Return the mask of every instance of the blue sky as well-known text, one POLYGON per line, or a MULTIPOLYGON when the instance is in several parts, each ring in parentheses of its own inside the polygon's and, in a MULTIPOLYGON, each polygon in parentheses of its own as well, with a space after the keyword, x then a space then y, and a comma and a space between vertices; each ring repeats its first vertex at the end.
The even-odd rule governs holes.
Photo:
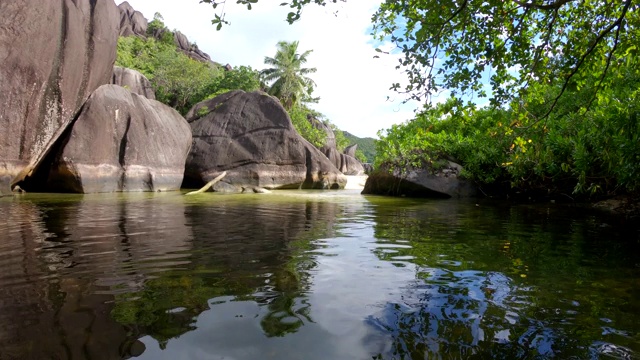
POLYGON ((151 20, 155 12, 161 13, 167 26, 181 31, 217 62, 234 66, 248 65, 256 69, 262 69, 264 56, 274 56, 277 42, 299 40, 301 51, 313 49, 307 66, 319 69, 312 77, 317 85, 315 95, 321 97, 320 103, 312 106, 324 114, 341 129, 362 137, 375 137, 378 130, 412 118, 414 109, 421 105, 415 102, 402 104, 404 97, 388 89, 393 82, 405 82, 405 76, 395 68, 399 54, 381 56, 375 60, 374 41, 369 34, 371 27, 371 16, 378 6, 379 1, 358 0, 321 7, 308 5, 304 10, 301 20, 290 26, 285 20, 289 8, 276 6, 281 2, 261 0, 250 11, 232 1, 226 1, 226 18, 231 24, 218 31, 210 24, 215 12, 209 4, 199 4, 198 0, 127 0, 131 5, 151 20))

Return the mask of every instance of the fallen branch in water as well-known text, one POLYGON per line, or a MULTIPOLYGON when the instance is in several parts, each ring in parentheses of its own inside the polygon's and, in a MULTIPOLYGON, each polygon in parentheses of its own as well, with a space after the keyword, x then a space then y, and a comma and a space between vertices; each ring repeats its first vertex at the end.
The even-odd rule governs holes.
POLYGON ((185 195, 192 195, 199 194, 205 192, 224 177, 226 175, 226 171, 221 174, 209 182, 199 190, 190 192, 185 195))

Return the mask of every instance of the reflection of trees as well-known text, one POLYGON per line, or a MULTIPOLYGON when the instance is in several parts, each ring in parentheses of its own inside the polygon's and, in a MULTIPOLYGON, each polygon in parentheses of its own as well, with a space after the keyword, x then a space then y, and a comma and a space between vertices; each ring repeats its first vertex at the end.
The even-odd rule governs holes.
POLYGON ((195 319, 199 313, 209 308, 208 300, 226 295, 239 300, 252 300, 269 309, 260 321, 266 336, 281 336, 296 331, 306 322, 312 321, 306 295, 310 285, 310 272, 316 264, 309 251, 314 249, 313 240, 329 235, 337 212, 337 204, 301 201, 293 198, 288 201, 274 201, 267 197, 260 199, 246 197, 209 197, 205 203, 193 203, 185 209, 186 222, 195 235, 188 264, 173 270, 157 274, 155 278, 147 281, 143 289, 119 296, 113 315, 118 322, 137 327, 140 332, 151 335, 164 346, 168 340, 193 329, 195 319))
MULTIPOLYGON (((391 336, 393 345, 386 353, 379 354, 380 358, 414 359, 435 358, 578 358, 593 357, 600 352, 630 357, 628 350, 638 346, 628 332, 616 330, 601 319, 616 320, 616 327, 624 329, 638 329, 629 315, 638 312, 628 306, 638 294, 637 282, 624 275, 632 273, 637 259, 638 241, 612 242, 612 232, 625 231, 604 226, 594 216, 570 217, 563 210, 531 207, 479 207, 453 202, 409 202, 403 207, 388 207, 382 204, 377 207, 375 233, 379 245, 374 251, 380 259, 402 266, 416 266, 416 280, 402 292, 401 300, 387 304, 379 314, 368 319, 369 324, 391 336)), ((628 233, 632 240, 638 236, 636 228, 628 233)), ((624 234, 615 234, 616 239, 625 239, 624 234)))

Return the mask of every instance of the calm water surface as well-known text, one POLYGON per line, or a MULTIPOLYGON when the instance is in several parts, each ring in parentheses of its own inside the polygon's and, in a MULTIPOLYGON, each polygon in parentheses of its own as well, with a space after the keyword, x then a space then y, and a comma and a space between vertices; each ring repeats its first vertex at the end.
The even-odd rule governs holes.
POLYGON ((358 359, 627 359, 640 358, 640 238, 639 225, 555 205, 534 206, 362 197, 355 191, 284 192, 262 195, 218 195, 210 193, 188 198, 179 194, 97 195, 30 195, 0 198, 0 359, 358 359))

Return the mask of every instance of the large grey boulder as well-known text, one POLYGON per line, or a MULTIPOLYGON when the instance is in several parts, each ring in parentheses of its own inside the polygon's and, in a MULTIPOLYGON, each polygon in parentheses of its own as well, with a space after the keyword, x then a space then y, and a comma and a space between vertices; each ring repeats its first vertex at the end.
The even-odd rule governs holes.
POLYGON ((191 126, 193 137, 193 145, 187 161, 185 175, 185 187, 198 187, 226 171, 227 175, 214 186, 214 190, 232 192, 253 191, 260 188, 273 189, 285 189, 308 188, 331 189, 343 188, 346 184, 346 177, 317 149, 296 132, 287 113, 278 100, 262 92, 233 91, 195 105, 186 116, 191 126))
POLYGON ((191 133, 188 123, 177 111, 159 102, 134 94, 119 86, 113 85, 104 85, 97 89, 87 101, 77 119, 50 157, 52 166, 39 169, 37 173, 46 183, 46 190, 84 193, 130 191, 170 191, 179 189, 183 179, 185 161, 191 145, 191 133))
POLYGON ((148 21, 141 12, 137 11, 126 1, 121 3, 118 7, 120 14, 120 21, 119 36, 134 36, 145 37, 148 26, 148 21))
POLYGON ((370 194, 398 196, 437 198, 466 198, 478 196, 478 189, 473 183, 458 177, 463 169, 460 165, 450 161, 443 160, 439 162, 437 169, 429 168, 416 168, 406 169, 383 167, 370 174, 365 184, 362 194, 370 194))
POLYGON ((116 55, 116 45, 119 28, 119 12, 114 1, 72 0, 43 1, 39 0, 23 0, 19 1, 0 1, 0 87, 0 190, 8 191, 10 183, 15 184, 33 171, 67 127, 83 103, 98 86, 109 83, 116 55))
POLYGON ((144 96, 149 99, 155 100, 155 93, 149 80, 141 73, 135 70, 116 66, 114 66, 112 75, 111 84, 121 86, 133 93, 144 96))
POLYGON ((326 135, 324 143, 320 150, 343 174, 357 176, 365 174, 364 168, 361 162, 355 158, 355 150, 353 150, 353 156, 345 151, 345 153, 340 153, 337 149, 337 144, 335 134, 330 126, 311 116, 308 116, 307 119, 316 129, 324 131, 326 135))

